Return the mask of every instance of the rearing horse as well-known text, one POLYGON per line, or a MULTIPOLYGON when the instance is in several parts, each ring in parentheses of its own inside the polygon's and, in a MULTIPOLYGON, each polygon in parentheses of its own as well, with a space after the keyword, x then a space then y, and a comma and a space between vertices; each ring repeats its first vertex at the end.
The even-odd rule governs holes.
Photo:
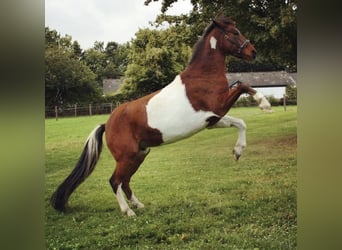
POLYGON ((102 149, 102 136, 105 131, 107 145, 116 162, 116 168, 110 179, 110 183, 115 194, 121 210, 124 214, 131 216, 135 214, 126 201, 123 192, 133 207, 140 208, 144 207, 131 190, 129 182, 132 176, 137 170, 149 152, 149 148, 177 141, 190 136, 206 128, 221 128, 234 126, 238 128, 238 139, 233 151, 235 158, 239 158, 246 144, 246 126, 243 120, 227 116, 226 114, 241 94, 246 93, 252 95, 262 109, 269 109, 270 105, 263 95, 257 92, 248 85, 240 82, 236 87, 230 88, 225 74, 226 70, 225 57, 229 54, 242 59, 250 61, 256 58, 256 51, 254 47, 240 32, 236 27, 236 23, 233 19, 226 17, 221 17, 212 21, 205 31, 194 49, 193 56, 185 70, 175 77, 173 81, 161 90, 133 101, 122 104, 113 111, 106 124, 99 125, 92 131, 87 139, 82 153, 79 160, 71 173, 59 186, 51 198, 52 205, 56 210, 63 211, 70 195, 93 171, 98 160, 102 149))

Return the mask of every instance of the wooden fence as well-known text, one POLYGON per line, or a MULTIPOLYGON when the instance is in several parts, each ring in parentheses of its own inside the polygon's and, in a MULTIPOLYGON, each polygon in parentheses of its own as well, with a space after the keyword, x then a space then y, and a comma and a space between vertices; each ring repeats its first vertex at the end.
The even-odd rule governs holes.
POLYGON ((101 104, 94 104, 84 105, 80 106, 76 104, 74 106, 70 107, 60 107, 56 106, 52 109, 46 109, 45 112, 45 116, 46 118, 50 118, 54 117, 57 119, 60 117, 68 117, 87 116, 103 114, 109 114, 120 104, 118 103, 115 104, 111 103, 103 103, 101 104))

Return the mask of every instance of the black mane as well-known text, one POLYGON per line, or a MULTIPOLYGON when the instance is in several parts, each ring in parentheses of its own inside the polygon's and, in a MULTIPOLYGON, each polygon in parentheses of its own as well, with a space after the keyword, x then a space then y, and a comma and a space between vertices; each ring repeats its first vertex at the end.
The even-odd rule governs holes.
POLYGON ((190 64, 194 61, 197 56, 202 49, 203 48, 205 39, 208 35, 213 29, 215 26, 216 25, 212 22, 211 22, 204 31, 201 37, 195 45, 193 51, 192 57, 189 63, 190 64))

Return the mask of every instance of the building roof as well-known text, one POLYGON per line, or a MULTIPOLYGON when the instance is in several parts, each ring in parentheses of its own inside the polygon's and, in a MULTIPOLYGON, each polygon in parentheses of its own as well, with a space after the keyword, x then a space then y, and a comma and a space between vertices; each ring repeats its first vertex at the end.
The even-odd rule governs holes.
POLYGON ((228 73, 227 76, 228 80, 230 84, 237 80, 241 81, 242 82, 250 84, 253 87, 283 87, 289 85, 296 85, 296 79, 297 74, 295 73, 289 73, 285 71, 274 71, 270 72, 254 72, 232 73, 228 73))
MULTIPOLYGON (((284 87, 288 85, 296 85, 297 73, 289 73, 285 71, 273 71, 271 72, 253 72, 231 73, 227 73, 227 78, 230 84, 237 80, 250 84, 253 87, 284 87)), ((119 79, 103 79, 103 93, 106 95, 111 94, 118 90, 123 81, 123 78, 119 79)))

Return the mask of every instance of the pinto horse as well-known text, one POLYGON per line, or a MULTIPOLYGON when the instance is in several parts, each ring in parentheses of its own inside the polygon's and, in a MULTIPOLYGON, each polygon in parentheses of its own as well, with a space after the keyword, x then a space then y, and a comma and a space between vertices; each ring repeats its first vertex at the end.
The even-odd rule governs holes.
POLYGON ((152 147, 174 142, 188 137, 206 128, 224 128, 233 126, 238 128, 238 139, 233 151, 234 157, 238 159, 246 145, 246 126, 243 120, 225 115, 242 93, 247 93, 252 95, 262 109, 269 109, 270 105, 263 95, 251 88, 248 84, 240 83, 230 89, 225 73, 226 69, 225 58, 229 55, 249 61, 255 59, 256 51, 253 45, 239 31, 234 20, 228 17, 219 17, 212 21, 205 30, 201 38, 195 46, 192 58, 187 66, 169 85, 158 91, 133 101, 122 104, 113 111, 106 123, 98 126, 92 131, 87 139, 82 153, 75 167, 68 177, 61 183, 51 198, 51 204, 56 210, 63 211, 70 195, 93 171, 98 160, 102 149, 102 139, 104 131, 107 145, 116 162, 115 170, 109 181, 118 201, 122 213, 131 216, 135 215, 134 211, 130 208, 124 196, 124 193, 132 206, 143 209, 144 205, 137 198, 130 188, 130 179, 142 163, 152 147))

